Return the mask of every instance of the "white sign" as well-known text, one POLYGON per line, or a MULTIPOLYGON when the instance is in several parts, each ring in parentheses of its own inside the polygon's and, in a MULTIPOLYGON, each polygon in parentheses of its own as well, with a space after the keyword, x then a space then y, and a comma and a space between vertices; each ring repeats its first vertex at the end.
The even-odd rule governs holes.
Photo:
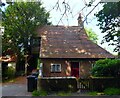
POLYGON ((39 74, 39 76, 43 77, 42 76, 42 69, 43 63, 40 63, 39 74))

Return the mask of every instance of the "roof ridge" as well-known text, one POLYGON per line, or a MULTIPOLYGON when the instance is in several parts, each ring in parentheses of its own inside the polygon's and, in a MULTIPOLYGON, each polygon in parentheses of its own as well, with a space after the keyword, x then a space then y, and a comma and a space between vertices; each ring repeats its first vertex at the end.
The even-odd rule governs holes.
POLYGON ((61 25, 46 25, 44 26, 53 27, 81 27, 79 26, 71 26, 67 25, 69 26, 61 25))

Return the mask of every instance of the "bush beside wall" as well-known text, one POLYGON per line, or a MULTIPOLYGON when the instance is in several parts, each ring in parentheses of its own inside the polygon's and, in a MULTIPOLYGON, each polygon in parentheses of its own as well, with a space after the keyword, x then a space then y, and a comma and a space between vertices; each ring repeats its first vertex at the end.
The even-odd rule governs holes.
POLYGON ((120 89, 116 88, 108 88, 104 90, 104 94, 107 95, 120 95, 120 89))
POLYGON ((15 68, 12 66, 8 67, 7 66, 5 70, 4 71, 6 72, 3 72, 2 79, 3 81, 9 79, 13 79, 15 76, 15 68))
POLYGON ((120 77, 120 60, 114 59, 104 59, 96 61, 94 66, 91 71, 92 75, 92 76, 99 77, 120 77))
POLYGON ((38 81, 38 88, 42 89, 43 90, 51 92, 54 91, 64 91, 69 92, 67 91, 72 92, 78 91, 77 90, 77 80, 74 78, 39 78, 38 81))

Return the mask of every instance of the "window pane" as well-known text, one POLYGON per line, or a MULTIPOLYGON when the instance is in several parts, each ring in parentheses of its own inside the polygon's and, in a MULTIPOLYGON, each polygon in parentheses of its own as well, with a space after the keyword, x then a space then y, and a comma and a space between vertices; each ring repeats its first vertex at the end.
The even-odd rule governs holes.
POLYGON ((33 47, 40 46, 40 44, 41 38, 37 37, 39 38, 33 38, 32 41, 32 45, 33 47))
POLYGON ((52 64, 51 67, 51 72, 60 72, 61 70, 61 65, 59 64, 52 64))
POLYGON ((60 71, 60 65, 56 65, 56 71, 60 71))
POLYGON ((52 71, 55 72, 55 65, 52 65, 52 71))

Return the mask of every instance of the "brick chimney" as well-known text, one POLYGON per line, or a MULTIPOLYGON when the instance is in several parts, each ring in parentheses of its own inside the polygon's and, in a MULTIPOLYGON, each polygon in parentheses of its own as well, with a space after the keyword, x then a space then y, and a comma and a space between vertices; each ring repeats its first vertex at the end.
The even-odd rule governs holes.
POLYGON ((83 26, 83 23, 81 13, 80 13, 77 20, 78 20, 78 27, 79 25, 82 29, 83 26))

